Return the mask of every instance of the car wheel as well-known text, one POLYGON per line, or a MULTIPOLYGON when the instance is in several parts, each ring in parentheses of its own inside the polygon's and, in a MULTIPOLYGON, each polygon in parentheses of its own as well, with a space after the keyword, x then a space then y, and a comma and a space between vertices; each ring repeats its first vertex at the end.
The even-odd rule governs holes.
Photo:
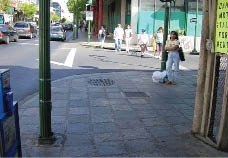
POLYGON ((10 39, 8 35, 5 41, 5 44, 9 44, 10 43, 10 39))
POLYGON ((14 42, 18 42, 19 37, 16 35, 14 39, 14 42))

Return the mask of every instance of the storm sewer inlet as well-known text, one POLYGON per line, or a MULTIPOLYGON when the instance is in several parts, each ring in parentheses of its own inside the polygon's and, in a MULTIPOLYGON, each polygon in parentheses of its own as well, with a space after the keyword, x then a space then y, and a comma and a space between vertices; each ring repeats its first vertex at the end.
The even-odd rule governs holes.
POLYGON ((112 80, 107 78, 105 79, 91 79, 88 81, 89 85, 99 87, 103 87, 115 85, 113 84, 116 83, 112 80))

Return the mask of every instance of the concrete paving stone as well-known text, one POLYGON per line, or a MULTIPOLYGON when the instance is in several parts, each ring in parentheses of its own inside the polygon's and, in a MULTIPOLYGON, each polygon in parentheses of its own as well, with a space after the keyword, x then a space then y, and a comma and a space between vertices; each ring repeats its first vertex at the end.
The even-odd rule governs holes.
POLYGON ((130 83, 126 84, 120 83, 122 84, 118 84, 118 87, 121 89, 133 89, 131 88, 137 89, 137 87, 132 84, 128 84, 130 83))
POLYGON ((89 87, 88 90, 89 93, 97 92, 100 93, 104 93, 105 92, 105 88, 101 87, 89 87))
POLYGON ((148 103, 150 104, 152 109, 157 110, 165 110, 163 111, 167 110, 168 111, 174 109, 171 105, 170 107, 170 103, 169 105, 166 101, 166 103, 148 103))
POLYGON ((89 108, 87 107, 77 107, 73 108, 69 108, 69 114, 74 115, 86 115, 84 114, 88 115, 89 113, 89 108))
POLYGON ((67 87, 60 88, 58 87, 52 87, 51 90, 52 93, 62 93, 66 94, 69 93, 69 88, 67 87))
POLYGON ((22 149, 29 147, 35 146, 36 145, 34 139, 37 139, 38 137, 38 135, 28 134, 22 134, 20 135, 21 141, 22 149))
POLYGON ((178 148, 174 150, 168 150, 167 148, 163 148, 160 150, 165 150, 164 155, 166 157, 198 157, 200 156, 195 153, 192 153, 188 148, 184 148, 178 149, 178 148))
POLYGON ((19 102, 19 107, 22 108, 26 108, 30 107, 39 108, 39 101, 38 96, 34 96, 34 98, 27 100, 26 101, 22 103, 23 102, 19 102))
POLYGON ((83 145, 81 146, 65 146, 63 150, 63 156, 66 157, 93 157, 98 156, 97 151, 93 145, 83 145))
POLYGON ((77 93, 73 93, 73 95, 71 92, 70 96, 70 100, 75 100, 84 99, 88 99, 88 97, 87 93, 79 93, 81 94, 77 93))
POLYGON ((157 149, 156 144, 149 139, 136 139, 134 140, 128 140, 124 141, 125 144, 130 154, 135 153, 153 153, 154 151, 158 151, 158 147, 157 149))
POLYGON ((128 105, 112 105, 113 110, 116 111, 132 111, 133 109, 128 105))
POLYGON ((88 107, 89 105, 89 101, 86 99, 79 99, 77 100, 70 100, 69 105, 69 107, 73 107, 71 108, 76 107, 88 107))
POLYGON ((136 104, 132 104, 130 105, 132 108, 133 109, 137 111, 138 110, 144 111, 143 110, 147 111, 145 110, 153 110, 152 106, 149 104, 138 104, 140 105, 136 104))
POLYGON ((32 153, 33 155, 32 151, 31 153, 32 147, 26 147, 22 146, 22 156, 25 157, 33 157, 32 153))
POLYGON ((193 112, 194 108, 188 104, 170 104, 171 106, 178 110, 187 110, 185 109, 189 110, 192 110, 193 112))
POLYGON ((68 122, 67 129, 67 133, 82 134, 88 134, 90 132, 89 125, 90 124, 82 123, 69 124, 68 122))
POLYGON ((123 144, 121 143, 123 142, 106 142, 108 143, 104 143, 101 145, 97 145, 96 148, 97 146, 99 156, 118 156, 125 155, 127 154, 127 150, 125 149, 123 144))
MULTIPOLYGON (((153 118, 160 118, 158 119, 162 118, 158 116, 160 116, 157 110, 146 109, 146 110, 142 108, 143 109, 139 109, 139 107, 136 112, 138 116, 140 119, 153 118)), ((140 106, 143 107, 143 106, 144 105, 140 106)))
POLYGON ((173 127, 176 132, 181 135, 188 133, 192 130, 192 125, 190 124, 180 124, 178 125, 174 125, 173 127))
POLYGON ((183 99, 184 103, 191 105, 193 105, 194 107, 195 103, 195 98, 191 99, 183 99))
POLYGON ((91 119, 93 123, 101 123, 110 122, 114 122, 113 116, 110 114, 99 114, 101 115, 93 114, 95 115, 91 115, 91 119))
POLYGON ((68 134, 66 135, 66 139, 64 143, 64 146, 79 146, 88 145, 92 145, 93 141, 92 137, 87 133, 88 134, 68 134))
POLYGON ((165 119, 168 123, 168 124, 172 125, 185 124, 192 124, 192 121, 183 116, 173 116, 175 117, 171 116, 172 117, 167 116, 169 117, 165 117, 165 119))
POLYGON ((19 119, 22 125, 23 122, 23 125, 35 125, 39 124, 39 123, 40 120, 38 116, 34 117, 30 116, 26 116, 26 114, 24 117, 22 114, 19 118, 19 119))
POLYGON ((53 114, 51 118, 52 124, 62 124, 66 123, 66 116, 53 116, 53 114))
POLYGON ((120 92, 120 89, 118 88, 112 87, 114 88, 109 87, 107 88, 105 88, 106 93, 119 92, 120 92))
POLYGON ((192 119, 194 115, 194 110, 184 110, 186 109, 182 110, 182 109, 178 111, 183 114, 183 115, 189 119, 192 119))
POLYGON ((52 83, 52 87, 65 88, 69 88, 71 85, 71 81, 69 80, 61 80, 53 82, 52 83))
POLYGON ((93 115, 106 114, 111 114, 112 113, 112 109, 109 107, 91 107, 91 114, 93 115))
POLYGON ((109 103, 112 105, 128 105, 129 103, 127 99, 109 99, 109 103))
POLYGON ((124 95, 123 94, 119 92, 115 93, 114 92, 112 93, 107 93, 107 97, 111 99, 119 99, 124 98, 124 95))
POLYGON ((123 141, 123 138, 121 134, 119 133, 121 132, 112 132, 110 133, 98 133, 96 134, 95 132, 94 137, 94 141, 96 145, 101 145, 105 142, 116 141, 123 141))
POLYGON ((145 125, 141 122, 140 121, 139 119, 125 120, 127 119, 122 120, 124 119, 115 119, 115 123, 117 124, 119 128, 124 129, 130 129, 134 130, 136 128, 143 128, 144 126, 145 125))
POLYGON ((85 87, 77 87, 79 88, 75 87, 74 88, 70 88, 70 93, 75 94, 76 94, 80 93, 78 94, 82 93, 86 93, 87 92, 87 88, 85 87))
POLYGON ((121 88, 122 92, 138 92, 140 91, 136 88, 121 88))
POLYGON ((163 126, 167 125, 167 121, 166 123, 165 119, 163 119, 160 117, 158 118, 152 118, 142 119, 143 124, 147 127, 158 126, 163 126))
POLYGON ((144 99, 128 99, 128 101, 132 104, 147 104, 147 101, 144 99))
POLYGON ((59 100, 67 100, 69 96, 69 94, 67 93, 52 93, 52 100, 58 99, 59 100))
POLYGON ((88 94, 90 99, 96 98, 94 99, 99 98, 106 98, 106 93, 90 92, 89 94, 88 94))
POLYGON ((66 116, 66 108, 52 108, 52 115, 55 116, 66 116))
POLYGON ((61 147, 33 147, 30 152, 32 153, 32 157, 62 157, 63 155, 62 156, 62 151, 61 147))
POLYGON ((97 99, 94 98, 89 100, 91 107, 95 106, 106 107, 104 106, 109 106, 110 104, 109 100, 105 98, 95 98, 97 99))
POLYGON ((174 109, 170 109, 168 110, 157 110, 159 114, 165 117, 173 117, 171 116, 176 117, 174 116, 179 117, 183 116, 183 114, 182 114, 178 111, 174 109))
POLYGON ((65 134, 66 130, 66 125, 67 127, 66 123, 63 123, 59 124, 52 124, 52 130, 54 133, 61 134, 65 134))
POLYGON ((39 114, 39 108, 27 108, 27 110, 26 108, 21 116, 37 116, 38 118, 39 114))
POLYGON ((158 137, 156 138, 160 137, 171 136, 176 136, 177 134, 177 133, 174 129, 169 126, 165 125, 166 126, 160 126, 146 127, 146 128, 150 133, 153 137, 158 137))
POLYGON ((112 132, 114 133, 118 131, 119 131, 118 125, 117 127, 112 121, 111 123, 109 122, 107 123, 94 123, 92 124, 93 130, 93 131, 95 134, 100 133, 108 133, 112 132))
POLYGON ((68 101, 66 100, 62 100, 54 99, 56 100, 52 100, 52 107, 54 108, 58 107, 59 108, 63 108, 67 107, 68 103, 68 101))
POLYGON ((121 129, 121 132, 123 136, 124 140, 128 140, 139 139, 149 139, 150 137, 149 133, 143 128, 135 128, 134 130, 130 129, 121 129))
POLYGON ((89 123, 90 121, 89 115, 83 114, 85 115, 68 115, 68 121, 70 124, 79 123, 89 123))
POLYGON ((20 133, 23 134, 34 134, 35 135, 36 133, 36 136, 39 132, 39 125, 26 125, 22 123, 20 125, 20 133))
POLYGON ((150 153, 142 152, 132 153, 131 152, 130 157, 165 157, 163 152, 159 151, 161 150, 156 150, 154 151, 153 151, 150 153))
POLYGON ((122 111, 114 111, 114 118, 117 119, 127 120, 136 119, 137 117, 136 113, 133 111, 126 111, 120 110, 122 111))

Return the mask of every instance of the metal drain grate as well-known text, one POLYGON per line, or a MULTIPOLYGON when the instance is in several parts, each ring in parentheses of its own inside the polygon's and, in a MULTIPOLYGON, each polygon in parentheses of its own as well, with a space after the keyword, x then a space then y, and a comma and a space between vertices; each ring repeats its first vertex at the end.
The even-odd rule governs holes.
POLYGON ((92 86, 110 86, 114 84, 114 81, 109 79, 90 79, 88 83, 92 86))
POLYGON ((142 92, 122 92, 124 93, 126 97, 149 97, 146 93, 142 92))

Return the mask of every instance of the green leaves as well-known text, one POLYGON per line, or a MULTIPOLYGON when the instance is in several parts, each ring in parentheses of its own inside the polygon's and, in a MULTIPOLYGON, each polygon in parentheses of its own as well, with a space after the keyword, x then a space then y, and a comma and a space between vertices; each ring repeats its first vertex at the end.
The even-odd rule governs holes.
POLYGON ((57 15, 53 13, 51 13, 50 16, 51 20, 54 21, 60 21, 60 16, 57 15))
POLYGON ((6 12, 10 7, 10 0, 0 0, 0 11, 2 11, 6 12))
POLYGON ((38 9, 36 5, 32 3, 33 4, 23 3, 19 6, 19 10, 21 10, 26 18, 30 19, 33 18, 34 14, 38 11, 38 9))
POLYGON ((87 0, 72 0, 68 0, 67 7, 68 5, 68 10, 73 13, 75 11, 76 13, 76 7, 78 6, 78 13, 82 12, 80 11, 85 11, 86 10, 86 6, 87 0), (77 5, 77 1, 78 1, 78 5, 77 5))

